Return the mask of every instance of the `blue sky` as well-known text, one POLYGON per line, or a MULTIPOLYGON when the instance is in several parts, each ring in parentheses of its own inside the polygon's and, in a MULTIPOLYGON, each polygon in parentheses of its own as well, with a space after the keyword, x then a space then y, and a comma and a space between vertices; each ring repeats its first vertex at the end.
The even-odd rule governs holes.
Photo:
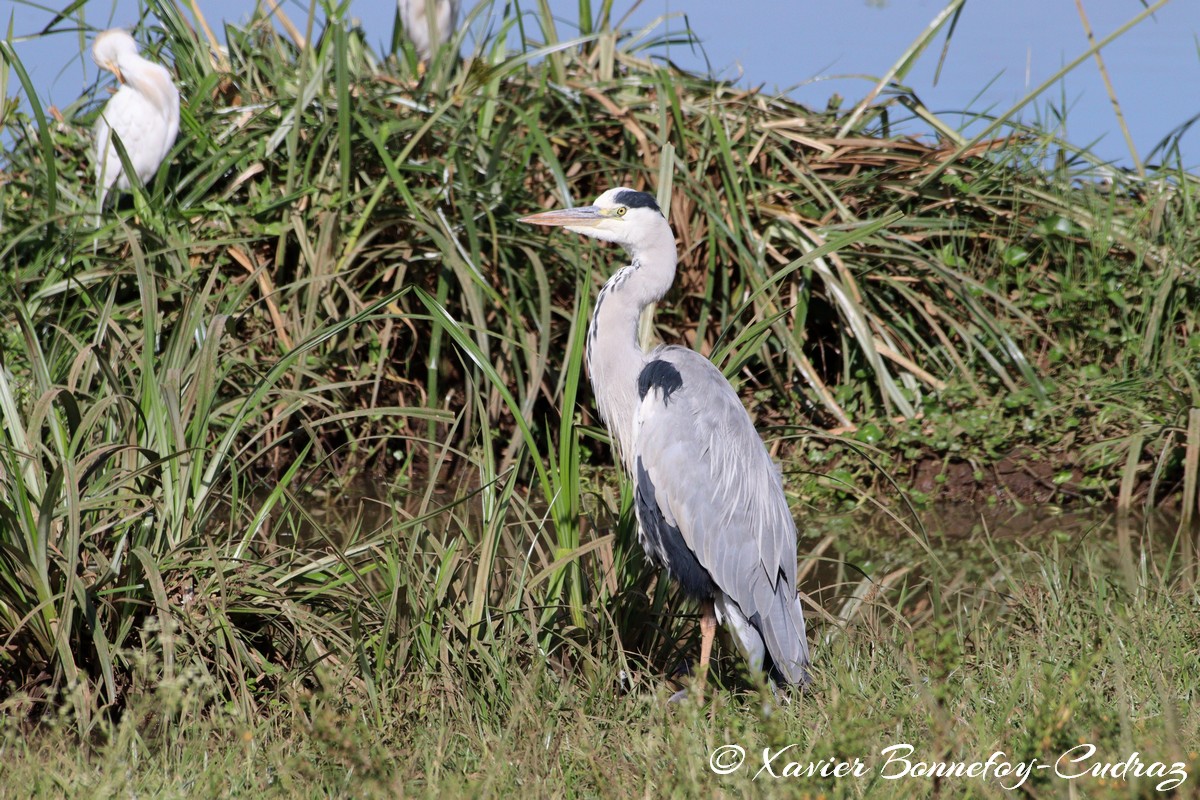
MULTIPOLYGON (((756 86, 789 91, 799 100, 820 109, 834 92, 843 96, 847 107, 869 90, 873 79, 887 70, 945 5, 937 0, 649 0, 640 4, 617 1, 616 17, 633 7, 630 24, 639 27, 666 16, 665 27, 678 32, 688 23, 701 41, 703 52, 677 45, 668 54, 678 65, 756 86)), ((1000 112, 1088 47, 1075 0, 967 0, 938 82, 933 81, 942 39, 926 53, 906 81, 928 107, 955 123, 954 111, 1000 112)), ((1164 136, 1200 111, 1200 1, 1175 0, 1102 52, 1139 153, 1144 157, 1164 136)), ((1094 61, 1089 60, 1020 114, 1024 120, 1049 119, 1065 109, 1066 138, 1124 166, 1132 163, 1094 61)), ((16 47, 44 102, 67 105, 89 86, 97 69, 79 56, 79 34, 72 23, 61 33, 36 41, 17 42, 16 47)), ((1098 38, 1107 34, 1143 10, 1139 0, 1080 0, 1098 38)), ((88 0, 83 7, 84 22, 93 29, 135 23, 141 4, 136 0, 88 0)), ((394 6, 387 0, 352 0, 351 7, 376 45, 389 40, 394 6)), ((196 0, 210 22, 244 20, 252 3, 247 0, 196 0)), ((50 15, 18 0, 13 6, 15 35, 33 34, 47 23, 50 15)), ((1181 140, 1185 166, 1200 166, 1200 126, 1181 140)), ((576 18, 576 0, 550 0, 551 7, 567 24, 576 18)), ((308 2, 284 0, 284 9, 299 23, 307 13, 308 2)), ((41 0, 48 5, 67 5, 66 0, 41 0)), ((524 7, 536 9, 534 0, 525 0, 524 7)))

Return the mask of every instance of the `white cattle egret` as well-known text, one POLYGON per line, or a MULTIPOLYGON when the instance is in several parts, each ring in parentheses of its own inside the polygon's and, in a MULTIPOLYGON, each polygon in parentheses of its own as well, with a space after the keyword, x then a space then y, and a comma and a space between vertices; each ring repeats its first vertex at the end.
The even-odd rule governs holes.
POLYGON ((121 86, 104 107, 96 127, 96 165, 97 183, 101 188, 101 206, 114 183, 118 190, 129 190, 130 182, 113 141, 113 135, 121 141, 139 183, 145 183, 153 176, 174 143, 179 129, 179 94, 167 69, 142 57, 132 36, 123 29, 111 29, 98 34, 91 49, 94 60, 101 68, 113 72, 121 86))
POLYGON ((436 48, 450 40, 455 30, 459 4, 458 0, 398 0, 398 7, 405 33, 412 42, 421 62, 427 62, 436 48))

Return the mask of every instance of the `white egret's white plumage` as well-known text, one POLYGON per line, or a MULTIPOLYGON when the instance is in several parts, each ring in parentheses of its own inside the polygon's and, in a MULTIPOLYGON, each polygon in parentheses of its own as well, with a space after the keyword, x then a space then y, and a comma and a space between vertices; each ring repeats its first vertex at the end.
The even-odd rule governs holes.
POLYGON ((421 62, 427 62, 436 48, 450 40, 455 31, 459 9, 459 0, 398 0, 398 8, 406 36, 411 40, 421 62))
POLYGON ((661 299, 675 280, 677 253, 672 231, 652 195, 624 188, 607 190, 592 205, 522 217, 521 222, 564 227, 570 231, 624 246, 633 262, 611 276, 599 294, 587 336, 587 365, 600 414, 612 434, 625 469, 633 481, 640 541, 652 560, 664 567, 686 592, 703 603, 700 678, 702 682, 717 621, 724 623, 754 669, 764 669, 777 683, 806 684, 809 658, 803 614, 795 588, 797 537, 778 467, 773 463, 748 414, 729 382, 708 359, 688 348, 662 345, 646 353, 638 343, 639 318, 644 307, 661 299))
POLYGON ((110 29, 99 34, 94 41, 92 51, 94 61, 102 68, 114 73, 121 85, 105 106, 96 125, 96 171, 98 184, 102 187, 101 203, 114 184, 119 191, 130 189, 130 179, 124 172, 119 154, 112 141, 114 135, 119 138, 140 183, 145 183, 153 176, 174 143, 179 130, 179 93, 167 69, 142 57, 132 36, 123 29, 110 29))

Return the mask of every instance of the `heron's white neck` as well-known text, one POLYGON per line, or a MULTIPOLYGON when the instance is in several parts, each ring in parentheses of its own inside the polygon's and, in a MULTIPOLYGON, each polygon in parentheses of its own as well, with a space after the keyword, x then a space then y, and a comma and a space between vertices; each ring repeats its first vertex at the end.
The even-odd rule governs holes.
POLYGON ((637 390, 638 377, 648 358, 638 342, 639 319, 643 309, 663 296, 674 282, 677 255, 672 232, 664 218, 662 234, 653 245, 630 249, 632 264, 617 271, 602 288, 593 312, 587 339, 588 370, 600 415, 615 441, 623 464, 629 474, 633 474, 632 457, 635 413, 639 402, 637 390))

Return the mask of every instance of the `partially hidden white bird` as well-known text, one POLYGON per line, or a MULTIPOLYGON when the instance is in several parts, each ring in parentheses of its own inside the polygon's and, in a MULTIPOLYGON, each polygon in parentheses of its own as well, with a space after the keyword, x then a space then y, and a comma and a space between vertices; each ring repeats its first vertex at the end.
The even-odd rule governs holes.
POLYGON ((530 224, 565 227, 569 231, 624 246, 632 262, 613 274, 599 293, 586 338, 587 367, 600 414, 611 433, 625 469, 634 485, 639 540, 651 560, 665 569, 687 594, 702 602, 701 647, 698 687, 701 696, 716 623, 724 623, 754 670, 763 670, 776 684, 807 685, 809 655, 802 609, 796 592, 797 532, 783 489, 782 479, 735 390, 711 361, 690 348, 667 345, 644 351, 637 340, 642 309, 662 298, 674 282, 678 255, 671 227, 651 194, 617 187, 601 194, 592 205, 534 214, 518 220, 530 224))
POLYGON ((398 8, 405 34, 412 42, 421 62, 428 62, 436 48, 449 41, 455 31, 459 10, 459 0, 397 0, 398 8))
POLYGON ((95 154, 97 183, 101 188, 101 205, 113 186, 122 191, 129 190, 131 183, 112 140, 114 136, 121 141, 139 183, 146 183, 153 176, 173 145, 178 134, 180 118, 180 103, 178 90, 166 68, 142 57, 132 36, 123 29, 110 29, 99 34, 93 42, 92 55, 97 65, 115 75, 121 87, 109 100, 102 111, 95 130, 96 148, 95 154))

